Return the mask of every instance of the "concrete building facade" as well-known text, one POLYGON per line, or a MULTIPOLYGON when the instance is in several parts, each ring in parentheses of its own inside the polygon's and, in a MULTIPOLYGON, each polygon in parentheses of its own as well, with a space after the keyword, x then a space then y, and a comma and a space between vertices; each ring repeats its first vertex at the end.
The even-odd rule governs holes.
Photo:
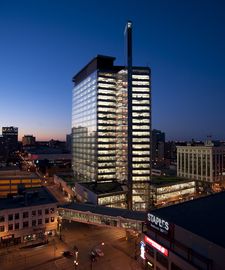
POLYGON ((189 179, 192 179, 204 182, 219 182, 225 180, 225 147, 221 146, 215 146, 212 144, 207 144, 203 146, 177 146, 177 176, 182 177, 189 179))
POLYGON ((0 245, 4 246, 26 242, 33 240, 46 240, 49 235, 54 235, 56 231, 57 227, 57 200, 48 192, 46 188, 42 187, 38 188, 33 188, 25 190, 23 193, 18 195, 11 198, 0 198, 0 245))

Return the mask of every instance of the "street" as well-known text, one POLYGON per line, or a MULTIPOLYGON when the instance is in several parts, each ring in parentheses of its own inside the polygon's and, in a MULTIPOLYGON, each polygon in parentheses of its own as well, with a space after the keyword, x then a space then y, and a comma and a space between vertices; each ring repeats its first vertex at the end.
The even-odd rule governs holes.
POLYGON ((64 221, 62 227, 62 241, 57 237, 50 239, 48 244, 40 247, 32 248, 23 248, 16 246, 3 249, 0 249, 0 270, 10 270, 14 269, 21 270, 26 270, 30 269, 35 270, 75 270, 73 269, 82 270, 90 269, 95 270, 111 270, 128 269, 135 270, 142 269, 134 258, 137 251, 135 248, 135 239, 126 240, 126 235, 125 231, 121 229, 100 227, 86 224, 64 221), (74 261, 74 257, 63 257, 63 251, 73 251, 75 245, 78 249, 78 265, 75 269, 74 261), (90 254, 95 247, 99 247, 105 255, 101 257, 98 257, 96 262, 91 263, 90 254), (104 246, 100 245, 104 241, 104 246))

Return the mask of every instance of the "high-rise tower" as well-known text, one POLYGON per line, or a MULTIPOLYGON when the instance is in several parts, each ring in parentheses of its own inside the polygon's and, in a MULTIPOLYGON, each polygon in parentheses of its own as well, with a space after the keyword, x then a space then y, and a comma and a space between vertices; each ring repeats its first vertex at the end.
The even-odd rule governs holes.
MULTIPOLYGON (((113 64, 115 57, 104 56, 98 55, 79 72, 73 78, 74 85, 73 94, 72 117, 72 148, 73 160, 72 164, 75 177, 78 182, 118 182, 127 185, 127 208, 135 210, 144 210, 148 208, 149 204, 149 187, 151 171, 151 102, 150 79, 150 69, 147 67, 136 67, 132 66, 132 60, 125 66, 116 66, 113 64)), ((129 21, 127 27, 132 27, 129 21)))

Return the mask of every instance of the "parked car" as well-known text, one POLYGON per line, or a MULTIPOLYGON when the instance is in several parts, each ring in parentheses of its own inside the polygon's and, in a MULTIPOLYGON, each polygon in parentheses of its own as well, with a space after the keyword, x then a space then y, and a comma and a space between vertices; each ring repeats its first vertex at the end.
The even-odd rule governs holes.
POLYGON ((94 250, 97 255, 97 256, 102 257, 104 256, 104 254, 102 250, 98 248, 97 248, 94 250))

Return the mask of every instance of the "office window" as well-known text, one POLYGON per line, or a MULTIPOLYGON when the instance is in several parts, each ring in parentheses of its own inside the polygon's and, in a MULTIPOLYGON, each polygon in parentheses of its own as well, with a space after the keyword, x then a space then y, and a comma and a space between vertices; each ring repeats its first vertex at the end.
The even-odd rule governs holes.
POLYGON ((42 215, 42 210, 40 210, 42 209, 38 210, 38 214, 39 216, 42 215))
POLYGON ((54 208, 50 208, 50 213, 54 213, 54 208))
POLYGON ((23 212, 23 218, 28 218, 29 216, 29 212, 23 212))
POLYGON ((19 213, 16 213, 14 218, 17 220, 18 218, 19 220, 19 213))
POLYGON ((8 216, 8 220, 11 221, 13 220, 13 214, 9 214, 8 216))
POLYGON ((32 220, 32 227, 36 226, 36 220, 32 220))
POLYGON ((45 209, 45 214, 49 214, 49 209, 45 209))
POLYGON ((54 222, 54 217, 51 217, 51 222, 54 222))
POLYGON ((49 223, 49 218, 45 218, 45 223, 49 223))
POLYGON ((19 229, 19 223, 15 223, 15 230, 19 229))
POLYGON ((13 224, 9 224, 8 227, 9 232, 11 230, 13 230, 13 224))
POLYGON ((5 220, 4 216, 0 216, 0 222, 4 222, 5 220))
POLYGON ((0 226, 0 232, 4 232, 5 228, 4 226, 0 226))
POLYGON ((41 225, 42 223, 42 219, 38 219, 38 225, 41 225))
POLYGON ((23 223, 23 228, 27 228, 29 225, 28 221, 24 222, 23 223))
POLYGON ((36 216, 36 211, 34 211, 36 210, 32 211, 32 216, 36 216))

